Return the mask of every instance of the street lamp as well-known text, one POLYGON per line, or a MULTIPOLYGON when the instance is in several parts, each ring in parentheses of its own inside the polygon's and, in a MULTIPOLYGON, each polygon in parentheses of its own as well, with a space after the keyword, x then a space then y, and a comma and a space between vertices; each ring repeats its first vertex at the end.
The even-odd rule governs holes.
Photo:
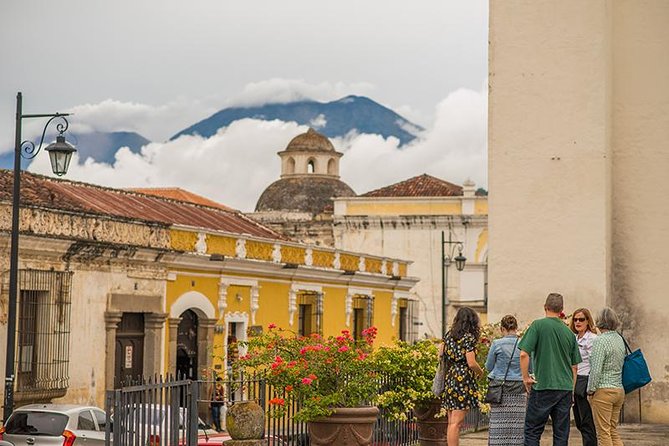
POLYGON ((70 115, 61 113, 49 114, 22 114, 22 92, 17 92, 16 118, 16 134, 14 154, 12 205, 12 217, 10 259, 9 292, 8 303, 7 341, 4 404, 3 418, 5 422, 13 411, 14 399, 15 359, 16 321, 18 290, 18 275, 20 183, 21 158, 32 159, 39 153, 42 148, 47 129, 55 119, 61 120, 55 124, 58 134, 55 142, 44 148, 49 154, 53 172, 60 177, 67 172, 72 155, 76 150, 73 146, 66 142, 63 133, 67 130, 69 123, 65 117, 70 115), (44 127, 41 139, 38 147, 31 141, 21 141, 22 119, 49 118, 44 127))
POLYGON ((449 303, 447 295, 448 277, 448 269, 454 261, 457 270, 461 271, 465 268, 466 258, 463 254, 464 244, 460 241, 452 240, 452 232, 449 226, 449 235, 448 240, 446 240, 444 231, 441 232, 441 257, 442 263, 441 267, 442 287, 442 335, 446 333, 447 323, 447 308, 449 303), (457 255, 454 254, 457 248, 457 255), (446 247, 448 244, 448 250, 446 247))

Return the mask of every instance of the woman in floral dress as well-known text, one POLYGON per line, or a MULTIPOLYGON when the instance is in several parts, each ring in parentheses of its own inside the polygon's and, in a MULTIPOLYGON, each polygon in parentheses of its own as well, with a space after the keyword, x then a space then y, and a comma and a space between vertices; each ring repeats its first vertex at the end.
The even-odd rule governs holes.
POLYGON ((447 367, 445 378, 445 388, 443 406, 448 411, 448 427, 447 434, 448 446, 458 446, 460 429, 466 414, 469 409, 478 407, 478 391, 476 378, 482 376, 484 372, 476 361, 476 347, 480 334, 480 322, 478 314, 472 309, 468 307, 461 307, 457 312, 450 330, 443 336, 444 346, 443 352, 447 367))

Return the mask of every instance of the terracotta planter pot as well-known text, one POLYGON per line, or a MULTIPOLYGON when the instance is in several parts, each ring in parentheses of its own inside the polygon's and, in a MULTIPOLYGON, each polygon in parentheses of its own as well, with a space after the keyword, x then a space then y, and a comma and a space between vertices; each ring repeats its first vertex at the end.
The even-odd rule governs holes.
POLYGON ((418 438, 421 446, 447 446, 447 433, 448 421, 446 416, 439 418, 435 418, 435 415, 439 413, 441 409, 441 400, 435 400, 428 404, 416 407, 414 412, 417 420, 418 434, 418 438))
POLYGON ((372 441, 374 426, 377 420, 379 412, 377 407, 369 406, 367 407, 345 408, 337 408, 331 416, 312 421, 308 423, 308 427, 311 446, 361 446, 370 445, 372 441))

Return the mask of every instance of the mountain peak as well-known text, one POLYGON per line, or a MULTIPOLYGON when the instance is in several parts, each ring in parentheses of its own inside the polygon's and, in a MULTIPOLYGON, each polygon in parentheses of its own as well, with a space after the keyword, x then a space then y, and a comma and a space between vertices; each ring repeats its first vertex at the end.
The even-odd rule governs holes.
POLYGON ((410 122, 392 110, 364 96, 349 95, 340 99, 324 103, 312 100, 303 100, 287 103, 276 103, 244 108, 226 108, 199 122, 175 134, 171 139, 175 139, 183 135, 199 134, 204 137, 212 137, 221 127, 226 127, 236 120, 247 118, 266 120, 279 120, 311 126, 318 122, 319 131, 329 138, 342 137, 353 131, 359 133, 378 134, 386 138, 392 136, 398 138, 401 144, 411 142, 422 128, 410 122))

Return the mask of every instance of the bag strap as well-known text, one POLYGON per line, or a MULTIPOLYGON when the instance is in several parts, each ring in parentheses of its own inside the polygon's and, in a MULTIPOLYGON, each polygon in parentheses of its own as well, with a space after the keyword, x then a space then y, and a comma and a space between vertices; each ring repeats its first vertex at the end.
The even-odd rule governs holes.
POLYGON ((513 347, 511 355, 509 359, 503 380, 503 384, 505 383, 513 356, 515 352, 516 347, 519 339, 517 336, 513 347))
POLYGON ((628 343, 624 337, 620 332, 617 332, 622 339, 625 345, 626 350, 627 354, 631 354, 632 352, 632 351, 628 343))

